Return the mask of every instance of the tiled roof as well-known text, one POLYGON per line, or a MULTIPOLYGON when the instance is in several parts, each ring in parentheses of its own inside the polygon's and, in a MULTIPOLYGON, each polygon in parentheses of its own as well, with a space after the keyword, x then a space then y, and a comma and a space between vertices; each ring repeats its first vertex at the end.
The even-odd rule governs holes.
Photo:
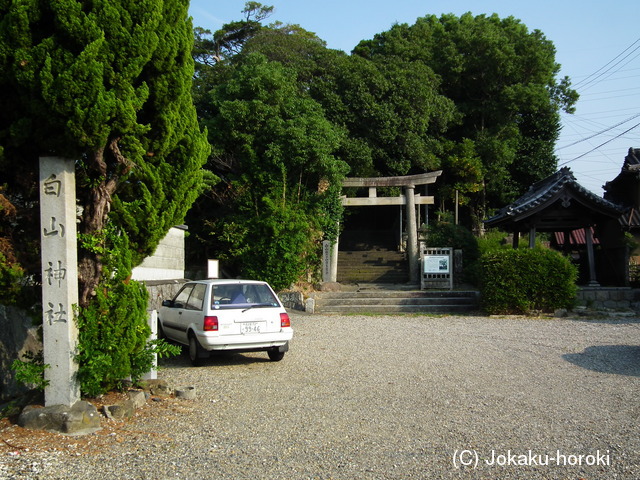
POLYGON ((580 197, 598 209, 613 217, 621 215, 624 209, 618 205, 596 195, 579 184, 569 167, 564 167, 552 175, 532 185, 528 191, 513 203, 501 209, 497 214, 485 221, 489 227, 504 223, 527 214, 532 211, 541 209, 550 201, 555 202, 562 191, 571 192, 573 196, 580 197))
POLYGON ((625 158, 625 161, 622 168, 622 171, 638 171, 640 168, 640 149, 636 148, 630 148, 628 154, 625 158))
POLYGON ((603 187, 605 191, 605 197, 609 198, 620 197, 620 193, 626 193, 629 187, 629 181, 635 182, 634 179, 640 171, 640 148, 630 148, 627 155, 624 160, 620 173, 611 181, 607 181, 603 187), (617 190, 623 190, 621 192, 617 190))

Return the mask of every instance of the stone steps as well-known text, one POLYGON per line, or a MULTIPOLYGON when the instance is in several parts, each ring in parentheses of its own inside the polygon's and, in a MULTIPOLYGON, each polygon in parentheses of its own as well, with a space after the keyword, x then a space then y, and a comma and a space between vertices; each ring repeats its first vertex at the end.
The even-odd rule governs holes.
POLYGON ((424 291, 415 289, 401 290, 388 290, 383 287, 367 289, 360 286, 357 291, 321 292, 314 294, 314 313, 354 314, 379 313, 466 313, 476 311, 479 307, 479 293, 475 291, 456 290, 452 291, 424 291))
POLYGON ((385 250, 373 250, 369 251, 340 251, 338 257, 337 281, 342 283, 365 282, 372 282, 400 284, 408 282, 409 278, 408 266, 404 253, 395 251, 385 250))

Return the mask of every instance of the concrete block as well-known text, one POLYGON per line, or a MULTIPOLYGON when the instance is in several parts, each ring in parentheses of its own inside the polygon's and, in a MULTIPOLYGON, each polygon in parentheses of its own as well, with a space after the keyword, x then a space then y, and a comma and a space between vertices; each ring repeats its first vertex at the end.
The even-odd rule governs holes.
POLYGON ((305 304, 305 311, 308 313, 315 313, 315 299, 313 298, 307 298, 305 304))
POLYGON ((191 386, 187 387, 181 387, 176 389, 175 391, 176 397, 187 400, 195 399, 196 397, 196 390, 194 386, 191 386))

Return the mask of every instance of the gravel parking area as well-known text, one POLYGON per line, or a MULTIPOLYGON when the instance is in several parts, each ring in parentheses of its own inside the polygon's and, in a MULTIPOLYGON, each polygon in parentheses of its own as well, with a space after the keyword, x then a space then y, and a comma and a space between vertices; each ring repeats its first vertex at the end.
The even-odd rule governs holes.
POLYGON ((636 318, 597 320, 466 316, 347 316, 311 315, 291 313, 295 333, 291 349, 280 363, 269 362, 265 352, 213 358, 197 369, 190 366, 186 355, 162 361, 160 376, 175 387, 194 386, 198 397, 194 400, 170 399, 148 402, 136 417, 81 438, 50 434, 47 448, 28 448, 18 444, 15 426, 0 432, 0 478, 23 479, 276 479, 640 479, 640 321, 636 318))

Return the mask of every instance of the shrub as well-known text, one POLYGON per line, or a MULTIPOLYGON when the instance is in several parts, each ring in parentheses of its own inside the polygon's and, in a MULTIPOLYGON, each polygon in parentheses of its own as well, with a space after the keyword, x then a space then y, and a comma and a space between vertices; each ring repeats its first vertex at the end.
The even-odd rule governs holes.
POLYGON ((489 314, 527 313, 534 310, 549 311, 559 308, 570 308, 574 307, 577 290, 576 282, 578 273, 576 268, 568 259, 558 252, 543 248, 517 249, 492 250, 481 256, 481 290, 483 307, 489 314))
POLYGON ((180 348, 173 348, 160 340, 153 342, 149 342, 150 328, 147 322, 147 307, 148 293, 143 284, 130 280, 131 268, 131 253, 126 235, 122 233, 118 234, 111 227, 107 232, 108 243, 111 247, 108 252, 103 278, 90 305, 80 311, 77 318, 79 330, 79 340, 77 360, 79 365, 78 377, 82 393, 89 396, 94 396, 119 387, 122 381, 129 378, 135 383, 152 368, 153 354, 165 355, 178 353, 180 348))
MULTIPOLYGON (((318 263, 317 258, 314 253, 318 250, 318 238, 317 229, 314 236, 313 220, 299 208, 278 208, 274 205, 273 208, 265 208, 265 215, 261 218, 253 219, 250 235, 246 239, 247 252, 240 258, 242 275, 248 278, 253 278, 266 281, 277 291, 288 288, 302 278, 305 271, 310 268, 312 263, 318 263)), ((266 206, 271 207, 270 202, 265 200, 266 206)))
POLYGON ((43 391, 50 382, 44 378, 44 371, 51 366, 44 363, 44 358, 42 350, 36 353, 28 351, 23 354, 23 360, 19 359, 15 359, 11 366, 15 373, 15 380, 29 388, 35 388, 43 391))
POLYGON ((513 248, 511 243, 506 241, 508 234, 500 230, 490 229, 481 237, 477 238, 480 255, 483 255, 491 251, 506 249, 511 249, 513 248))
POLYGON ((126 283, 118 278, 103 281, 98 287, 95 298, 87 308, 83 309, 78 317, 79 335, 78 375, 83 393, 92 396, 117 387, 122 380, 131 376, 134 381, 140 378, 145 372, 134 369, 132 359, 140 355, 145 348, 151 330, 146 321, 147 292, 140 283, 132 281, 126 283))
POLYGON ((25 273, 21 266, 16 263, 9 262, 5 256, 0 252, 0 304, 7 305, 14 305, 18 304, 22 289, 21 283, 24 277, 25 273))

